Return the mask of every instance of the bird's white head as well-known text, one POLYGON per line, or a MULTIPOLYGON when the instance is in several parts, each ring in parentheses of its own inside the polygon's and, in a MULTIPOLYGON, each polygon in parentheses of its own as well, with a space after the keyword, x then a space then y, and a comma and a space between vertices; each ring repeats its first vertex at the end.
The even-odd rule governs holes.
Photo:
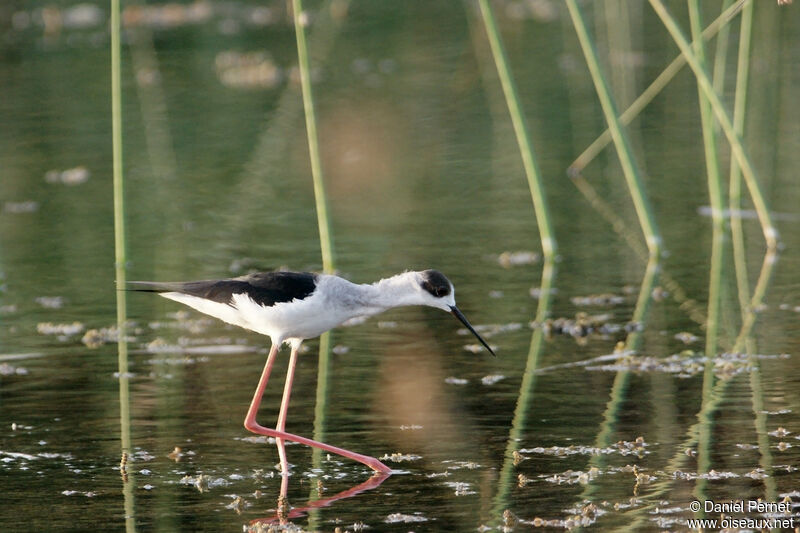
POLYGON ((414 272, 418 288, 418 295, 423 305, 434 307, 450 312, 455 305, 454 288, 451 282, 440 272, 436 270, 427 270, 419 272, 414 272))
POLYGON ((488 344, 471 325, 466 318, 455 305, 454 288, 451 282, 440 272, 436 270, 426 270, 419 272, 415 272, 417 282, 419 286, 419 295, 421 299, 420 303, 427 306, 434 307, 444 310, 454 315, 489 351, 492 355, 496 355, 492 349, 488 344))

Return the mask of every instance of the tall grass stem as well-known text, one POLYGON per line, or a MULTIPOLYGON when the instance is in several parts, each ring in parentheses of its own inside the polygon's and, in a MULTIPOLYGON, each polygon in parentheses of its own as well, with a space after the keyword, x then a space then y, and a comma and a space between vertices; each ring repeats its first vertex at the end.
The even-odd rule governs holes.
MULTIPOLYGON (((729 185, 729 203, 731 236, 736 280, 741 313, 744 321, 750 291, 744 245, 744 237, 741 217, 734 215, 739 213, 741 208, 741 170, 736 160, 732 159, 730 164, 729 185)), ((733 120, 733 129, 741 139, 744 133, 750 61, 750 48, 752 35, 753 3, 748 1, 742 11, 740 25, 738 54, 737 59, 737 74, 735 88, 733 120)))
POLYGON ((325 185, 318 140, 317 125, 311 81, 311 71, 305 29, 309 19, 308 14, 303 11, 302 0, 292 0, 294 24, 295 28, 298 53, 298 58, 309 150, 320 239, 323 266, 323 270, 328 273, 333 273, 335 269, 332 236, 325 185))
POLYGON ((479 0, 480 9, 495 63, 513 125, 519 147, 531 195, 539 230, 543 254, 547 259, 555 256, 557 248, 555 237, 550 219, 541 173, 534 152, 525 117, 521 107, 518 94, 491 6, 488 0, 479 0))
MULTIPOLYGON (((527 360, 520 387, 503 458, 503 462, 496 485, 498 489, 494 499, 492 510, 492 518, 497 521, 501 521, 503 512, 510 505, 509 498, 509 493, 513 485, 512 477, 516 460, 515 453, 519 450, 528 422, 528 414, 533 401, 540 356, 544 345, 544 332, 542 327, 536 327, 532 335, 527 360)), ((539 294, 540 294, 535 321, 540 324, 544 322, 548 315, 552 300, 553 286, 556 271, 554 258, 545 259, 539 294)))
MULTIPOLYGON (((115 256, 115 275, 117 287, 124 288, 126 280, 126 253, 124 187, 122 159, 121 57, 120 0, 111 0, 111 81, 112 103, 112 156, 115 256)), ((127 318, 126 292, 119 289, 116 293, 117 330, 118 336, 118 361, 120 416, 120 444, 123 458, 128 457, 132 450, 130 412, 130 400, 128 364, 127 336, 126 332, 127 318)), ((123 491, 126 531, 135 532, 133 482, 131 473, 127 478, 123 476, 123 491)))

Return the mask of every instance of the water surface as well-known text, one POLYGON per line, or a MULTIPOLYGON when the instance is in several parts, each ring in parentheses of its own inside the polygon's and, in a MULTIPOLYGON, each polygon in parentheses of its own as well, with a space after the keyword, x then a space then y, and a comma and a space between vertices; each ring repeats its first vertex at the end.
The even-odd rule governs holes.
MULTIPOLYGON (((455 283, 458 305, 497 349, 498 357, 468 350, 473 341, 450 316, 432 309, 399 309, 332 333, 330 374, 322 406, 317 401, 319 340, 308 341, 298 365, 287 430, 385 459, 399 473, 378 481, 361 465, 289 444, 291 523, 308 530, 467 531, 585 524, 593 528, 685 529, 691 500, 797 499, 798 414, 800 191, 796 183, 798 31, 790 9, 760 2, 756 9, 746 143, 781 236, 781 251, 767 260, 769 284, 747 343, 731 354, 743 325, 729 232, 724 243, 717 350, 706 353, 712 234, 696 89, 690 72, 682 72, 628 129, 666 246, 651 285, 644 285, 646 264, 625 238, 644 243, 613 148, 609 147, 582 173, 623 223, 620 233, 566 176, 566 169, 605 126, 567 11, 555 3, 494 2, 543 174, 560 250, 550 280, 548 318, 590 323, 598 331, 578 336, 534 325, 543 277, 536 223, 516 141, 479 17, 471 4, 337 2, 311 3, 310 33, 320 134, 339 273, 356 282, 370 282, 406 269, 439 268, 455 283), (644 321, 633 324, 641 291, 648 306, 644 321), (612 355, 635 333, 635 354, 612 355), (314 501, 330 505, 304 511, 314 501)), ((160 530, 235 531, 275 516, 280 484, 275 446, 249 435, 241 426, 269 345, 266 339, 183 310, 177 304, 145 294, 129 295, 131 449, 122 467, 117 345, 102 331, 115 321, 107 5, 13 2, 1 9, 0 194, 0 521, 3 530, 160 530)), ((123 57, 124 138, 130 279, 179 280, 238 275, 253 269, 321 270, 321 263, 292 28, 283 2, 194 2, 168 11, 127 5, 128 30, 123 57)), ((630 12, 630 27, 607 11, 588 12, 620 106, 630 103, 678 52, 644 4, 630 12)), ((757 221, 746 211, 742 221, 750 293, 764 270, 765 246, 757 221)), ((258 418, 266 425, 277 417, 286 357, 278 361, 258 418)), ((731 101, 738 18, 732 29, 725 99, 731 101)), ((714 2, 704 4, 708 21, 720 11, 714 2)))

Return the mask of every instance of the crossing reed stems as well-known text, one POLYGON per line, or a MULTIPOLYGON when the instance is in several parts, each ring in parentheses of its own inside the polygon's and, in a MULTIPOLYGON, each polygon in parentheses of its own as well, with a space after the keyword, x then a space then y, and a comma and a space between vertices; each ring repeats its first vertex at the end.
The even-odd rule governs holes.
POLYGON ((640 224, 644 233, 650 256, 658 255, 661 245, 661 240, 652 211, 641 181, 639 170, 635 162, 629 141, 621 123, 607 82, 600 66, 594 44, 589 34, 580 9, 575 0, 567 0, 568 9, 582 49, 615 146, 640 224))

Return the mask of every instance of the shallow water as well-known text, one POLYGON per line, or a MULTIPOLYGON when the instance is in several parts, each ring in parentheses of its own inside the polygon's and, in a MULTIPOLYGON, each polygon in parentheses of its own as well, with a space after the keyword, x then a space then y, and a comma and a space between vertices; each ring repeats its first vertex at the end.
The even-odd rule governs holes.
MULTIPOLYGON (((359 464, 287 444, 291 473, 287 491, 290 523, 308 530, 468 531, 537 526, 684 530, 692 501, 798 500, 800 305, 796 118, 797 21, 771 2, 757 5, 746 142, 782 238, 779 254, 765 259, 763 236, 750 210, 742 214, 750 292, 761 278, 769 283, 746 347, 730 354, 743 327, 729 232, 724 243, 717 349, 706 355, 712 232, 695 87, 688 72, 681 73, 629 129, 666 247, 652 284, 642 287, 647 267, 625 238, 644 243, 611 146, 583 174, 624 223, 620 234, 564 174, 569 165, 602 130, 604 121, 567 14, 557 3, 499 2, 495 4, 541 166, 560 250, 555 272, 544 281, 535 219, 517 146, 477 12, 460 4, 337 2, 313 5, 310 41, 318 70, 315 87, 338 270, 351 281, 368 282, 407 269, 439 268, 455 283, 458 306, 498 352, 470 351, 474 341, 452 317, 433 309, 397 309, 358 325, 333 330, 327 390, 318 393, 318 340, 309 340, 298 364, 287 430, 384 459, 397 473, 383 480, 359 464), (551 322, 534 324, 543 282, 551 322), (627 339, 636 352, 620 351, 627 339)), ((36 7, 14 2, 0 11, 1 151, 0 223, 0 530, 236 531, 274 520, 280 488, 275 445, 250 435, 241 425, 268 348, 266 339, 200 316, 148 293, 128 295, 130 420, 121 422, 120 379, 113 331, 115 316, 108 64, 105 3, 36 7), (130 430, 131 447, 123 457, 121 434, 130 430)), ((130 279, 176 280, 238 275, 254 268, 321 269, 303 116, 294 67, 294 38, 283 4, 196 2, 187 10, 127 12, 132 26, 124 53, 125 158, 130 279)), ((606 12, 587 13, 602 46, 619 100, 638 94, 677 52, 644 4, 634 17, 629 50, 617 38, 629 31, 606 12)), ((258 420, 267 425, 277 416, 286 361, 283 353, 267 389, 258 420)), ((710 21, 720 6, 704 3, 710 21)), ((728 88, 736 70, 729 62, 728 88)))

